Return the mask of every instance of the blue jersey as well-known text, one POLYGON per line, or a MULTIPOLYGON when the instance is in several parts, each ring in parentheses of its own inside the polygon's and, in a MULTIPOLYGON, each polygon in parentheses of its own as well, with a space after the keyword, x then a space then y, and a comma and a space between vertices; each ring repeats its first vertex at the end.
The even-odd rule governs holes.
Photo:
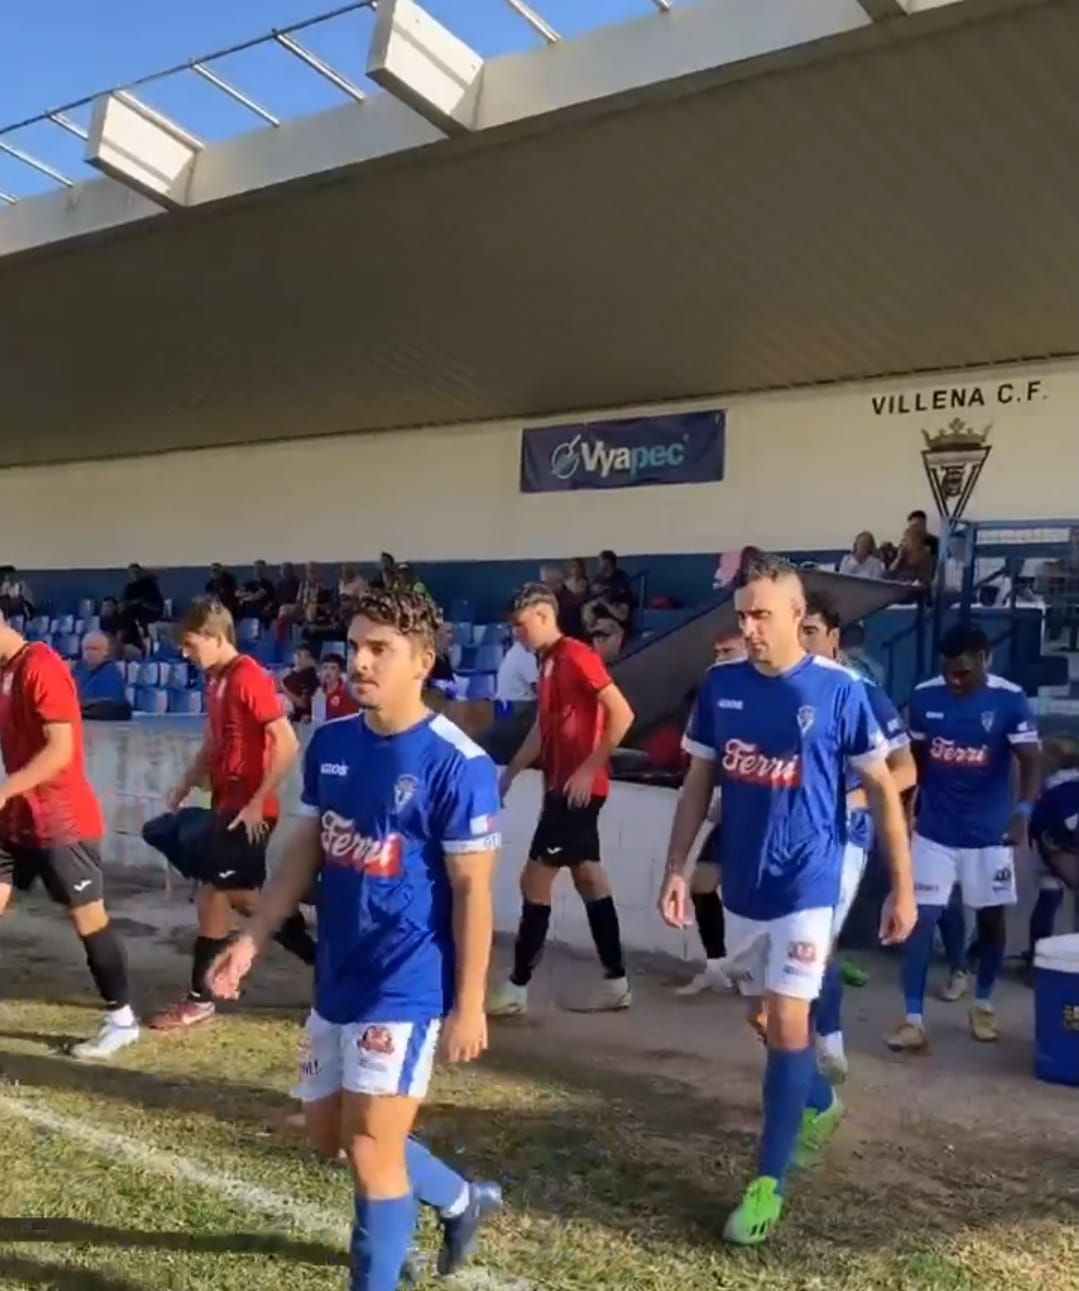
MULTIPOLYGON (((894 703, 884 689, 862 673, 857 673, 865 688, 870 707, 880 729, 883 733, 888 754, 908 746, 910 742, 904 724, 894 703)), ((848 822, 849 842, 868 852, 873 842, 873 822, 872 815, 867 806, 850 811, 848 822)), ((847 789, 852 790, 860 787, 860 781, 856 771, 848 772, 847 789)))
POLYGON ((839 892, 843 850, 847 839, 846 770, 885 758, 885 741, 871 710, 864 683, 839 663, 808 655, 785 674, 767 677, 746 660, 715 665, 704 678, 683 744, 689 755, 714 762, 714 782, 721 792, 721 825, 716 834, 715 860, 721 866, 724 903, 733 913, 756 920, 770 920, 805 909, 835 906, 839 892))
POLYGON ((1039 742, 1031 708, 1021 688, 1003 678, 990 674, 985 685, 968 696, 953 695, 940 675, 916 687, 911 701, 909 719, 910 737, 921 750, 915 824, 918 835, 944 846, 956 848, 981 848, 1001 845, 1014 809, 1012 778, 1013 746, 1039 742))
POLYGON ((1079 770, 1064 770, 1049 776, 1033 810, 1029 825, 1030 841, 1036 846, 1044 842, 1057 849, 1079 852, 1079 770))
POLYGON ((451 721, 436 715, 397 735, 383 736, 371 731, 360 714, 328 722, 314 732, 305 754, 300 813, 319 819, 322 856, 318 897, 318 930, 314 1010, 331 1023, 427 1021, 446 1015, 453 1008, 455 965, 447 855, 487 852, 500 846, 497 817, 500 807, 497 772, 492 760, 451 721))

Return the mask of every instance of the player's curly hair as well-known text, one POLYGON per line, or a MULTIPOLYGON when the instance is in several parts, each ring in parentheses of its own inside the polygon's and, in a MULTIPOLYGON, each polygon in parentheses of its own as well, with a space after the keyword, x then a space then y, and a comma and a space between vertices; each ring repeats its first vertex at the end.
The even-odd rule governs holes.
POLYGON ((556 615, 558 610, 558 598, 545 583, 530 582, 524 584, 518 591, 513 599, 512 612, 516 614, 539 605, 548 606, 556 615))
POLYGON ((426 592, 407 589, 387 589, 383 590, 369 590, 357 599, 353 613, 375 623, 387 626, 432 648, 444 619, 439 608, 426 592))

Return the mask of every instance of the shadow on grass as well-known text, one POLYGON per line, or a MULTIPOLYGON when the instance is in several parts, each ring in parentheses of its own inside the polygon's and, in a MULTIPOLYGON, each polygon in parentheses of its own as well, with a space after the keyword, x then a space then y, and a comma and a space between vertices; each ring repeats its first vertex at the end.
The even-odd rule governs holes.
POLYGON ((31 1288, 44 1287, 54 1291, 145 1291, 143 1285, 129 1280, 95 1272, 84 1267, 69 1267, 59 1264, 0 1254, 0 1276, 8 1285, 31 1288))
POLYGON ((144 1231, 116 1228, 60 1217, 0 1218, 0 1242, 15 1244, 73 1244, 131 1249, 152 1249, 185 1253, 246 1254, 266 1255, 314 1265, 347 1266, 349 1258, 347 1253, 313 1242, 304 1242, 267 1232, 207 1233, 195 1231, 144 1231))
MULTIPOLYGON (((651 1076, 548 1055, 539 1036, 506 1031, 479 1068, 448 1071, 439 1080, 440 1098, 424 1108, 419 1132, 447 1160, 473 1177, 502 1180, 511 1211, 548 1220, 573 1217, 644 1244, 715 1246, 724 1215, 752 1174, 759 1117, 745 1101, 704 1095, 691 1083, 664 1076, 661 1055, 651 1076)), ((976 1137, 925 1120, 911 1140, 883 1137, 864 1160, 843 1133, 820 1166, 791 1178, 791 1216, 763 1259, 791 1272, 808 1257, 800 1245, 859 1253, 909 1251, 917 1243, 935 1245, 962 1234, 1054 1221, 1075 1224, 1075 1159, 1069 1143, 1029 1144, 990 1129, 976 1137)), ((27 1085, 98 1096, 160 1112, 191 1112, 221 1122, 221 1143, 240 1144, 253 1161, 296 1162, 300 1143, 294 1137, 252 1137, 250 1128, 293 1106, 288 1099, 264 1087, 208 1077, 104 1067, 85 1067, 57 1058, 0 1051, 0 1067, 27 1085)), ((147 1244, 180 1236, 144 1234, 147 1244)), ((240 1235, 195 1240, 243 1241, 240 1235)), ((47 1281, 30 1285, 96 1285, 47 1281)), ((292 1056, 283 1045, 282 1067, 292 1056)))

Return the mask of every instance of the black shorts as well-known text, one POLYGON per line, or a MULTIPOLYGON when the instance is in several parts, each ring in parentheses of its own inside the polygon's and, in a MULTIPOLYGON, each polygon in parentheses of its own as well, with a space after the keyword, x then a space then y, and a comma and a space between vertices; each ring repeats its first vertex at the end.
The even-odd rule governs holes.
POLYGON ((603 796, 593 796, 585 806, 572 806, 562 792, 547 792, 544 797, 540 816, 531 844, 529 857, 551 867, 572 866, 586 862, 600 861, 599 814, 606 800, 603 796))
POLYGON ((99 840, 86 840, 73 843, 28 845, 0 842, 0 885, 10 885, 20 891, 28 891, 39 878, 51 899, 61 906, 72 909, 83 907, 103 899, 104 887, 99 840))
POLYGON ((252 842, 243 828, 228 829, 233 816, 203 808, 186 808, 151 819, 142 830, 143 841, 164 855, 170 864, 184 877, 223 891, 245 891, 261 889, 267 877, 267 850, 274 823, 263 839, 252 842))

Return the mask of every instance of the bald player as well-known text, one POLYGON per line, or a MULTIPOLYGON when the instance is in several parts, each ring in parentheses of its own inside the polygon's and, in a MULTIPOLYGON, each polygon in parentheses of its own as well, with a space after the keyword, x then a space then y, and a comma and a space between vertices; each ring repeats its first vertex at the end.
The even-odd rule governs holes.
POLYGON ((811 1013, 830 953, 847 836, 846 778, 849 767, 857 770, 892 871, 892 896, 882 920, 881 938, 888 943, 905 941, 917 918, 905 817, 900 797, 886 762, 886 744, 861 681, 834 661, 807 653, 799 636, 805 613, 805 593, 794 566, 772 555, 749 559, 734 600, 748 658, 713 666, 702 685, 684 742, 691 759, 673 820, 659 908, 668 925, 685 927, 687 908, 686 862, 715 790, 721 791, 721 819, 715 854, 723 880, 729 958, 740 967, 740 990, 752 1000, 752 1017, 766 1038, 767 1056, 763 1082, 763 1121, 756 1175, 723 1229, 726 1240, 742 1246, 763 1243, 782 1215, 786 1175, 798 1148, 800 1157, 819 1149, 838 1125, 843 1105, 817 1066, 811 1013))

